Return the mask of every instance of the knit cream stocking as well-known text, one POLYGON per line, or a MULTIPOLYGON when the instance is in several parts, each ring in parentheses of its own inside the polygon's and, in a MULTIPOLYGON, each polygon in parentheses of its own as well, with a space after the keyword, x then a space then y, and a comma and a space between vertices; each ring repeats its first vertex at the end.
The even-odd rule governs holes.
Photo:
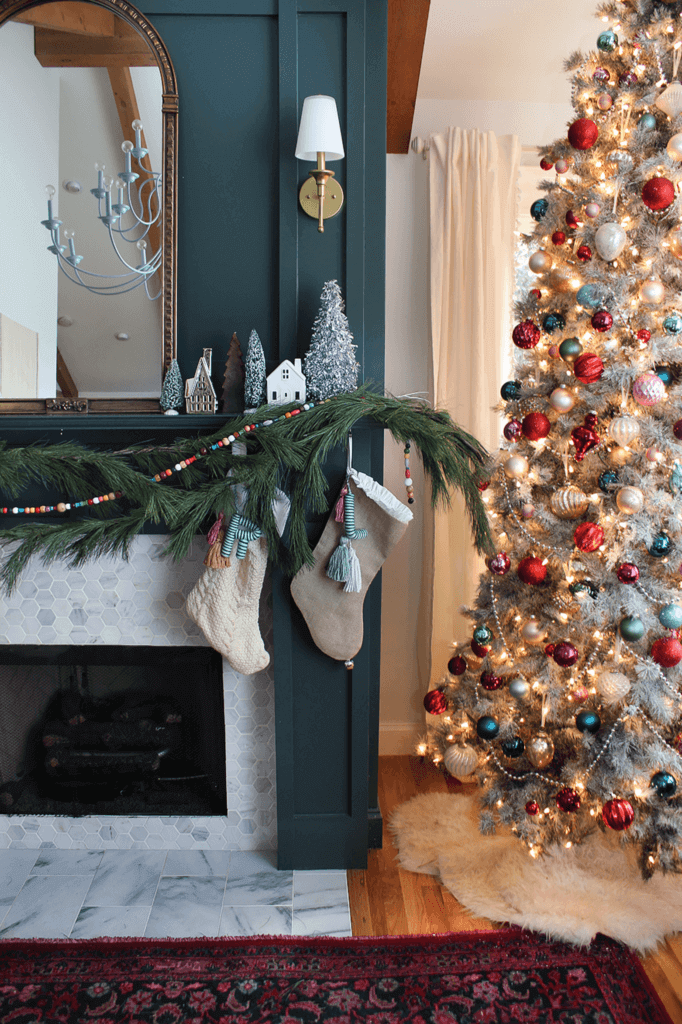
POLYGON ((232 556, 227 568, 207 568, 187 598, 186 607, 187 613, 199 626, 210 645, 224 656, 234 670, 245 675, 253 674, 267 667, 270 659, 260 634, 258 620, 259 602, 268 556, 267 539, 261 537, 249 542, 244 559, 232 556))

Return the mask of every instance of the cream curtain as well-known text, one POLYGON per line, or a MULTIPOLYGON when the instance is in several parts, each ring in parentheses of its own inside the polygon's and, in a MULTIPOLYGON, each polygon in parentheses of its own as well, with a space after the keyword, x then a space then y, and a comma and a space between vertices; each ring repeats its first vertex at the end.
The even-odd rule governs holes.
MULTIPOLYGON (((430 238, 430 290, 432 381, 435 406, 448 410, 454 419, 490 449, 499 443, 499 416, 491 409, 499 398, 510 335, 516 200, 521 148, 517 137, 451 128, 430 138, 429 169, 430 238)), ((456 497, 450 510, 430 513, 425 524, 425 569, 421 594, 419 662, 422 682, 433 685, 442 677, 453 639, 465 639, 471 626, 458 610, 473 600, 482 563, 473 548, 462 502, 456 497)))

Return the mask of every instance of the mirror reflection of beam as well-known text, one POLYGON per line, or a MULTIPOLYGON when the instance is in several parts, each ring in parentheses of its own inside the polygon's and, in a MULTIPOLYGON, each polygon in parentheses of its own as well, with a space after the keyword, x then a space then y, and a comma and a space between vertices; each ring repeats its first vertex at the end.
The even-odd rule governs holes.
POLYGON ((35 27, 35 57, 43 67, 105 67, 109 68, 141 66, 156 67, 157 63, 145 39, 132 28, 119 19, 116 23, 114 35, 101 35, 79 34, 58 30, 35 27))
POLYGON ((78 389, 69 371, 66 363, 58 347, 57 349, 57 383, 62 395, 66 398, 78 398, 79 394, 78 389))
POLYGON ((63 0, 63 2, 47 4, 14 15, 13 20, 40 28, 60 30, 68 33, 103 36, 114 36, 116 17, 114 13, 94 5, 83 4, 78 0, 74 2, 63 0))

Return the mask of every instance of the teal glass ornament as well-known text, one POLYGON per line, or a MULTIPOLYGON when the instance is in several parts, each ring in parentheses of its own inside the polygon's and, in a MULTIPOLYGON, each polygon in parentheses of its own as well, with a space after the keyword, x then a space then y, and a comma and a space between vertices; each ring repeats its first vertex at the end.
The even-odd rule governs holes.
POLYGON ((650 130, 656 128, 656 120, 655 116, 649 113, 644 113, 640 118, 637 124, 640 129, 645 130, 650 130))
POLYGON ((507 401, 516 399, 520 393, 521 389, 521 382, 517 381, 507 381, 501 386, 500 393, 503 400, 507 401))
POLYGON ((569 591, 574 595, 578 595, 587 594, 588 590, 587 586, 581 581, 576 581, 569 585, 569 591))
POLYGON ((562 314, 558 313, 548 313, 543 319, 542 323, 543 329, 546 333, 550 334, 557 330, 563 330, 566 322, 562 314))
POLYGON ((606 470, 601 473, 598 479, 598 484, 601 490, 605 493, 610 493, 618 483, 618 475, 616 471, 612 470, 606 470))
POLYGON ((673 796, 677 788, 677 784, 675 778, 669 772, 659 771, 654 774, 651 779, 651 785, 660 797, 667 798, 673 796))
POLYGON ((569 591, 576 596, 586 595, 591 597, 592 599, 596 599, 600 590, 592 580, 583 580, 581 581, 575 581, 569 585, 569 591))
POLYGON ((682 607, 674 603, 671 603, 664 606, 660 611, 658 617, 661 624, 667 629, 675 630, 682 628, 682 607))
POLYGON ((599 35, 597 39, 597 48, 603 52, 612 52, 618 45, 618 37, 614 31, 610 30, 606 30, 599 35))
POLYGON ((525 748, 523 740, 519 737, 512 738, 514 739, 503 741, 501 744, 501 748, 505 756, 512 758, 520 757, 523 753, 525 748))
POLYGON ((588 733, 593 735, 597 733, 601 726, 601 719, 597 713, 589 710, 585 710, 578 713, 576 717, 576 727, 583 733, 588 733))
POLYGON ((635 616, 627 616, 621 620, 619 627, 621 635, 625 640, 632 642, 639 640, 644 635, 645 629, 642 620, 635 616))
POLYGON ((486 626, 480 626, 475 629, 473 633, 473 638, 476 643, 482 646, 489 644, 493 637, 492 631, 486 626))
POLYGON ((682 316, 678 313, 672 313, 665 317, 663 321, 663 326, 666 333, 670 335, 676 335, 682 332, 682 316))
POLYGON ((665 531, 660 531, 654 538, 648 550, 652 557, 659 558, 663 558, 669 553, 671 546, 671 540, 669 536, 665 531))
POLYGON ((603 306, 604 292, 597 284, 590 283, 581 286, 576 293, 576 302, 580 305, 586 308, 595 308, 603 306))
POLYGON ((559 346, 559 355, 565 362, 570 363, 574 362, 583 351, 582 345, 577 337, 571 337, 563 340, 559 346))
POLYGON ((670 385, 673 381, 673 373, 670 367, 662 365, 656 365, 654 368, 654 372, 656 373, 666 386, 670 385))
POLYGON ((483 739, 492 740, 499 734, 499 724, 492 716, 484 715, 477 722, 476 728, 478 736, 483 739))
POLYGON ((549 204, 547 199, 542 198, 534 201, 530 208, 530 216, 537 222, 542 221, 548 210, 549 204))

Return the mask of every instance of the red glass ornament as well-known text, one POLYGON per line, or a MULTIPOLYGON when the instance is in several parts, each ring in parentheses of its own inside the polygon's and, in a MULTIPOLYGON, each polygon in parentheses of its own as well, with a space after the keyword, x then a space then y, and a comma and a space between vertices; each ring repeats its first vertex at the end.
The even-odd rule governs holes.
POLYGON ((488 568, 496 575, 503 576, 508 572, 511 564, 510 559, 507 553, 503 551, 498 553, 488 561, 488 568))
POLYGON ((513 343, 518 347, 522 349, 528 349, 533 348, 538 344, 541 335, 540 328, 531 320, 526 320, 516 325, 512 334, 513 343))
POLYGON ((665 209, 671 205, 675 199, 675 188, 672 182, 668 179, 664 177, 652 177, 644 186, 642 190, 642 199, 645 205, 650 209, 656 211, 665 209))
POLYGON ((448 708, 448 703, 443 690, 438 688, 427 693, 423 700, 424 707, 428 713, 435 715, 443 714, 448 708))
POLYGON ((587 522, 579 525, 574 532, 574 543, 582 552, 592 552, 597 550, 604 542, 604 532, 601 526, 591 522, 587 522))
POLYGON ((590 247, 586 245, 582 245, 578 247, 576 254, 578 259, 582 262, 587 262, 591 260, 592 256, 592 251, 590 247))
POLYGON ((621 583, 628 584, 635 583, 639 579, 640 573, 638 567, 632 563, 622 563, 616 571, 617 578, 621 583))
POLYGON ((567 641, 561 641, 555 645, 552 657, 557 664, 562 667, 569 667, 575 664, 578 658, 578 652, 575 646, 571 643, 567 641))
POLYGON ((547 574, 547 568, 538 557, 530 556, 526 556, 519 564, 517 568, 517 574, 523 582, 532 585, 537 585, 543 582, 547 574))
POLYGON ((673 434, 678 440, 682 440, 682 418, 674 423, 673 428, 673 434))
POLYGON ((480 681, 483 688, 488 691, 493 691, 499 689, 502 685, 503 681, 502 677, 496 675, 492 672, 483 672, 480 677, 480 681))
POLYGON ((522 434, 522 423, 516 419, 512 419, 506 423, 503 429, 503 434, 506 440, 511 441, 516 441, 522 434))
POLYGON ((585 150, 591 148, 597 140, 599 133, 598 127, 595 122, 588 118, 580 118, 571 124, 568 131, 568 140, 573 148, 580 150, 585 150))
POLYGON ((610 329, 613 324, 613 316, 606 310, 599 310, 591 317, 591 322, 592 326, 597 332, 602 333, 610 329))
POLYGON ((467 669, 467 662, 462 656, 456 655, 451 658, 448 662, 448 671, 454 676, 459 676, 465 673, 467 669))
POLYGON ((597 67, 593 73, 592 77, 594 81, 601 82, 606 82, 610 80, 610 72, 605 68, 601 67, 597 67))
POLYGON ((530 800, 525 805, 525 809, 527 814, 533 816, 537 815, 540 809, 538 804, 536 801, 530 800))
POLYGON ((568 227, 572 229, 576 229, 580 226, 581 222, 573 210, 568 210, 565 216, 565 220, 568 227))
POLYGON ((550 643, 545 646, 544 652, 547 657, 552 657, 557 644, 554 643, 550 643))
POLYGON ((555 231, 552 235, 551 239, 553 244, 558 246, 564 244, 566 240, 566 234, 562 231, 555 231))
POLYGON ((619 85, 623 87, 630 87, 636 84, 638 80, 637 75, 631 71, 625 71, 620 74, 618 80, 619 85))
POLYGON ((538 412, 532 412, 524 417, 522 424, 522 431, 524 436, 530 440, 535 441, 546 437, 550 434, 551 425, 549 419, 544 413, 538 412))
POLYGON ((602 810, 602 816, 604 821, 609 828, 618 831, 624 831, 631 825, 634 819, 634 810, 630 802, 624 799, 611 799, 604 806, 602 810))
POLYGON ((540 162, 540 168, 546 171, 550 170, 554 166, 553 162, 546 158, 543 158, 540 162))
POLYGON ((488 646, 478 644, 473 638, 470 644, 472 652, 477 658, 481 659, 485 658, 491 648, 488 646))
POLYGON ((657 639, 652 645, 651 650, 651 658, 658 664, 664 667, 673 667, 682 661, 682 645, 678 639, 674 637, 657 639))
POLYGON ((585 416, 583 424, 576 427, 571 431, 571 438, 575 447, 575 461, 582 461, 588 452, 600 444, 600 438, 596 431, 597 417, 595 413, 589 413, 585 416))
POLYGON ((647 328, 643 328, 638 330, 636 336, 638 340, 648 343, 651 337, 651 333, 647 328))
POLYGON ((682 733, 678 733, 674 739, 673 744, 678 753, 682 754, 682 733))
POLYGON ((577 703, 582 703, 589 698, 589 691, 586 687, 582 686, 578 687, 571 691, 571 696, 573 700, 577 703))
POLYGON ((541 299, 541 293, 540 289, 534 288, 529 291, 529 295, 537 300, 541 299))
POLYGON ((577 379, 584 383, 593 383, 600 379, 604 371, 604 365, 600 357, 595 354, 587 352, 580 355, 575 361, 573 367, 574 373, 577 379))
POLYGON ((578 792, 568 787, 564 787, 556 795, 556 802, 560 809, 565 812, 575 812, 580 808, 581 802, 578 792))

